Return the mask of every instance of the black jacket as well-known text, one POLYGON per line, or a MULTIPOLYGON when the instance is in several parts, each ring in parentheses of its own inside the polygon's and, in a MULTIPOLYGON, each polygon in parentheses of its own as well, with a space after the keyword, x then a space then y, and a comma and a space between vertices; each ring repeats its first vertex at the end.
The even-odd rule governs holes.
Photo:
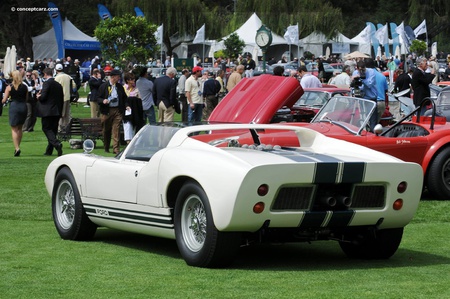
POLYGON ((430 97, 430 91, 429 84, 432 83, 433 78, 434 80, 435 75, 428 73, 423 72, 421 69, 417 68, 413 72, 411 84, 414 93, 413 100, 415 107, 419 106, 422 100, 427 97, 430 97))
MULTIPOLYGON (((404 73, 400 75, 395 82, 395 86, 394 89, 398 92, 405 90, 410 88, 411 81, 411 77, 406 73, 404 73)), ((403 96, 407 97, 410 97, 410 92, 408 92, 408 93, 403 96)))
POLYGON ((91 76, 88 82, 90 88, 91 94, 90 93, 90 98, 92 101, 96 101, 98 90, 100 86, 103 82, 102 79, 99 79, 91 76))
POLYGON ((63 107, 64 99, 64 95, 62 86, 53 78, 48 78, 43 84, 42 89, 40 93, 41 95, 38 100, 37 107, 37 116, 42 117, 57 116, 61 116, 63 107))
POLYGON ((176 91, 176 81, 167 76, 158 77, 154 82, 152 93, 153 93, 153 98, 157 106, 159 105, 160 101, 163 101, 166 107, 168 108, 177 104, 176 91))
MULTIPOLYGON (((104 99, 108 99, 110 90, 109 87, 111 86, 109 81, 108 81, 101 84, 98 90, 98 92, 96 98, 97 103, 98 102, 99 106, 99 110, 101 114, 108 115, 109 113, 109 104, 104 104, 103 101, 104 99)), ((123 86, 121 84, 117 83, 116 82, 116 86, 118 97, 118 104, 119 112, 123 115, 127 104, 127 100, 128 98, 125 91, 123 86)))

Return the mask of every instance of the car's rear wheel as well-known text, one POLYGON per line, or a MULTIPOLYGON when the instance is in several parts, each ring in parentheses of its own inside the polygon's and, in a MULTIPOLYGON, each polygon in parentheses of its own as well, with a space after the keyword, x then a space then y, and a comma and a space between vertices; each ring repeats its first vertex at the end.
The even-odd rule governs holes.
POLYGON ((429 166, 427 178, 427 184, 428 190, 434 198, 442 200, 450 200, 450 148, 445 148, 439 153, 437 155, 429 166))
POLYGON ((351 258, 370 259, 388 259, 396 252, 401 242, 403 232, 403 228, 396 228, 394 229, 387 229, 376 231, 368 231, 358 235, 350 242, 339 241, 339 243, 341 248, 346 255, 351 258))
POLYGON ((240 242, 240 233, 221 232, 216 229, 214 223, 208 198, 203 189, 195 182, 189 181, 183 185, 178 195, 174 213, 176 241, 181 254, 187 264, 192 266, 213 268, 227 266, 232 262, 239 248, 240 242))
POLYGON ((66 167, 60 170, 56 176, 55 182, 52 195, 52 211, 54 223, 59 234, 63 239, 76 240, 87 240, 92 238, 96 231, 97 226, 89 220, 82 205, 79 192, 75 180, 71 171, 66 167))

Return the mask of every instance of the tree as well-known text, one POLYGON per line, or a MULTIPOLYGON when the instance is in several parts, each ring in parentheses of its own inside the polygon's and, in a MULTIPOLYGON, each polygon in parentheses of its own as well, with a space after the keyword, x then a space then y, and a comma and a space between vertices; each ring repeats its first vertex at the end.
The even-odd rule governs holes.
POLYGON ((245 22, 254 11, 273 32, 284 33, 288 25, 299 24, 299 36, 305 36, 314 31, 321 31, 328 37, 333 37, 337 32, 344 29, 343 15, 340 8, 333 7, 330 2, 326 1, 308 0, 282 0, 278 1, 268 0, 248 0, 246 1, 237 1, 237 11, 227 25, 228 31, 233 31, 244 22, 245 22))
POLYGON ((114 62, 115 65, 119 65, 123 60, 130 61, 134 63, 144 62, 155 53, 156 39, 154 35, 157 26, 148 22, 145 18, 132 16, 127 14, 120 17, 115 17, 111 20, 102 21, 96 28, 94 32, 96 37, 101 44, 102 52, 103 57, 114 62))
POLYGON ((417 40, 413 40, 409 49, 411 51, 409 52, 413 52, 419 55, 424 55, 427 49, 427 43, 424 41, 419 40, 415 39, 417 40))
POLYGON ((145 18, 158 25, 164 24, 163 37, 163 42, 167 49, 167 54, 172 56, 172 50, 183 42, 188 41, 192 41, 197 30, 205 23, 205 37, 209 39, 213 39, 222 37, 222 26, 217 23, 218 19, 221 22, 225 20, 218 12, 219 8, 209 8, 200 0, 169 0, 135 1, 111 0, 111 8, 117 16, 127 13, 131 13, 134 5, 138 6, 144 12, 145 18))
POLYGON ((232 33, 224 42, 225 47, 224 52, 226 56, 232 59, 233 59, 237 58, 239 54, 241 54, 243 49, 245 46, 245 42, 239 38, 239 37, 236 33, 232 33))
POLYGON ((0 6, 0 44, 3 50, 8 46, 15 45, 17 49, 17 57, 33 57, 32 45, 33 45, 31 37, 39 33, 37 24, 41 26, 46 21, 50 22, 47 12, 27 11, 17 11, 17 8, 23 8, 42 7, 42 1, 34 0, 3 0, 0 6))

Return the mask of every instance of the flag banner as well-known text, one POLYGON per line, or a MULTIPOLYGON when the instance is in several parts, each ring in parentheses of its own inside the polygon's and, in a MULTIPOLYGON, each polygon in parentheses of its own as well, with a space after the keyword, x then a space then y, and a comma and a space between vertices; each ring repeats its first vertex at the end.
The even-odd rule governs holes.
POLYGON ((103 4, 99 4, 97 5, 98 9, 98 13, 101 19, 104 20, 112 19, 112 16, 109 11, 106 7, 107 6, 101 5, 103 4))
POLYGON ((284 36, 284 37, 288 44, 293 44, 298 45, 299 39, 298 40, 299 35, 298 30, 298 24, 296 25, 288 26, 288 27, 284 36))
POLYGON ((363 31, 362 35, 361 33, 361 39, 362 37, 364 41, 368 44, 372 43, 371 42, 372 35, 371 26, 369 25, 367 25, 363 31))
POLYGON ((135 10, 136 17, 144 17, 145 19, 145 16, 141 9, 138 7, 134 7, 134 12, 135 10))
MULTIPOLYGON (((346 43, 340 43, 332 42, 332 53, 350 53, 350 44, 346 43)), ((328 54, 327 58, 329 56, 328 54)))
POLYGON ((375 35, 377 39, 384 48, 386 57, 390 57, 389 44, 388 31, 388 27, 387 23, 384 25, 380 24, 376 25, 378 26, 378 30, 376 31, 375 35))
MULTIPOLYGON (((402 22, 395 30, 398 35, 400 36, 402 44, 406 49, 409 53, 409 47, 411 46, 411 42, 412 42, 410 38, 407 34, 405 29, 404 22, 402 22)), ((408 25, 407 27, 409 27, 408 25)))
POLYGON ((62 58, 65 57, 64 49, 63 28, 61 15, 57 6, 52 2, 48 2, 49 14, 49 15, 51 19, 54 30, 56 41, 58 48, 58 58, 62 58))
POLYGON ((197 31, 196 35, 192 43, 194 44, 199 43, 204 43, 205 41, 205 24, 203 24, 203 26, 198 30, 197 31))
POLYGON ((408 49, 411 46, 412 42, 412 41, 416 39, 415 36, 413 29, 409 26, 405 26, 405 34, 408 40, 408 49))
POLYGON ((162 44, 163 38, 163 24, 161 24, 157 29, 155 33, 155 36, 157 44, 162 44))
POLYGON ((365 24, 370 26, 371 34, 371 41, 374 53, 376 54, 378 50, 379 45, 379 41, 378 40, 375 36, 376 29, 374 24, 370 22, 365 22, 367 23, 365 24))
POLYGON ((386 25, 379 27, 379 29, 375 32, 375 36, 380 43, 380 44, 384 45, 388 43, 389 42, 388 37, 388 32, 387 23, 386 25))
POLYGON ((393 44, 393 48, 392 46, 393 53, 397 53, 396 52, 397 47, 399 47, 399 35, 396 31, 397 25, 394 23, 390 23, 390 28, 393 44))
POLYGON ((414 33, 416 38, 420 35, 425 34, 427 34, 426 20, 423 20, 423 21, 418 27, 414 29, 414 33))

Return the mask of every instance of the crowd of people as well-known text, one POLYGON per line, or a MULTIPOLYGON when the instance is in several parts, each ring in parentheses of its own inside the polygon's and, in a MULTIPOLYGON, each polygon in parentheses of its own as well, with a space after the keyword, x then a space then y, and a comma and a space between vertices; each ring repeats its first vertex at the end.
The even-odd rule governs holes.
MULTIPOLYGON (((170 66, 170 61, 164 64, 167 68, 164 75, 157 78, 152 78, 151 69, 144 66, 130 65, 128 71, 122 71, 113 67, 109 61, 102 63, 98 56, 92 60, 86 59, 81 66, 91 68, 91 74, 87 84, 90 90, 87 103, 92 118, 100 118, 102 123, 104 150, 109 153, 111 148, 116 155, 120 152, 120 134, 122 126, 125 142, 130 142, 136 132, 146 123, 169 122, 173 121, 175 113, 181 114, 182 121, 192 123, 200 122, 207 119, 225 92, 224 79, 225 72, 221 70, 215 73, 206 71, 199 65, 190 70, 183 69, 179 78, 177 70, 170 66)), ((3 106, 9 105, 9 118, 14 148, 14 156, 20 156, 21 152, 20 145, 24 132, 33 132, 37 117, 42 117, 42 129, 48 140, 48 145, 43 155, 52 155, 54 148, 57 152, 58 156, 62 155, 62 144, 57 138, 58 132, 63 132, 70 126, 73 95, 81 86, 80 63, 68 57, 62 60, 37 60, 33 65, 22 60, 17 61, 16 70, 11 73, 9 82, 0 81, 0 90, 5 89, 1 96, 3 106)))
MULTIPOLYGON (((70 56, 60 60, 36 60, 33 65, 29 58, 19 60, 9 82, 0 79, 2 106, 10 102, 9 117, 14 148, 14 156, 20 156, 21 152, 20 145, 24 132, 33 132, 37 117, 42 117, 42 129, 49 141, 44 155, 52 155, 54 148, 58 155, 62 155, 62 144, 56 137, 58 132, 65 130, 70 123, 71 118, 70 103, 82 82, 80 67, 90 68, 90 77, 87 83, 90 90, 87 104, 90 108, 91 118, 101 118, 105 152, 109 152, 112 144, 112 149, 115 154, 120 153, 120 132, 122 126, 125 142, 130 142, 134 135, 145 123, 170 122, 174 120, 175 113, 181 114, 181 120, 191 124, 207 120, 223 96, 232 90, 245 77, 253 77, 256 68, 260 62, 256 63, 251 54, 247 53, 245 57, 241 56, 232 64, 222 57, 216 58, 214 72, 203 68, 200 62, 190 70, 184 68, 180 74, 171 66, 170 55, 163 64, 160 60, 149 59, 146 65, 128 65, 126 71, 122 72, 108 61, 104 62, 98 57, 85 59, 81 65, 79 59, 72 60, 70 56), (158 78, 152 78, 151 67, 166 67, 166 73, 158 78)), ((414 58, 410 54, 403 61, 396 57, 369 59, 349 59, 343 62, 342 72, 325 81, 323 61, 334 62, 330 56, 327 61, 324 57, 313 58, 318 68, 317 74, 313 75, 306 67, 305 58, 293 59, 298 67, 287 74, 298 79, 302 88, 312 88, 321 87, 326 83, 340 87, 360 89, 362 97, 377 102, 377 110, 370 122, 372 130, 379 121, 385 109, 389 81, 397 92, 407 89, 414 91, 414 104, 419 105, 422 99, 430 95, 428 83, 435 83, 439 80, 450 80, 450 56, 447 68, 440 78, 434 55, 428 59, 422 57, 414 58), (389 80, 381 73, 389 71, 389 80), (355 86, 357 78, 361 78, 359 85, 355 86)), ((273 75, 278 76, 286 75, 282 62, 289 62, 283 57, 273 69, 273 75)), ((269 64, 277 62, 272 58, 269 64)))

